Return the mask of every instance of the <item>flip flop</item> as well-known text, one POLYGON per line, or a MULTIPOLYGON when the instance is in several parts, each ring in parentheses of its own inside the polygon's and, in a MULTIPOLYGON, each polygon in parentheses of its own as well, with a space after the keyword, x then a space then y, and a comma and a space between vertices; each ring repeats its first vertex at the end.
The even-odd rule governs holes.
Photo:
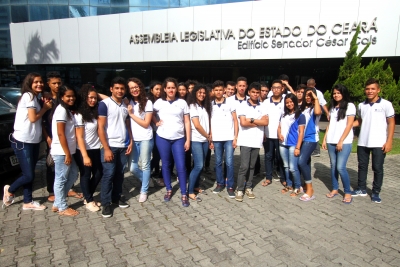
POLYGON ((333 197, 340 195, 337 193, 335 194, 329 193, 325 196, 328 198, 335 198, 333 197))
POLYGON ((316 198, 314 195, 310 197, 308 194, 305 194, 298 199, 305 202, 307 202, 313 200, 316 198))
POLYGON ((189 199, 197 202, 201 202, 203 200, 201 198, 196 195, 194 198, 189 196, 188 197, 189 199))
POLYGON ((351 197, 349 202, 348 203, 349 198, 345 198, 341 201, 345 204, 351 204, 353 200, 353 198, 351 197))
POLYGON ((82 199, 83 198, 83 194, 82 193, 78 193, 74 191, 68 191, 68 192, 67 196, 69 197, 73 197, 78 199, 82 199))
POLYGON ((262 182, 262 186, 264 186, 264 187, 269 185, 272 184, 272 181, 271 181, 267 179, 266 179, 262 182))

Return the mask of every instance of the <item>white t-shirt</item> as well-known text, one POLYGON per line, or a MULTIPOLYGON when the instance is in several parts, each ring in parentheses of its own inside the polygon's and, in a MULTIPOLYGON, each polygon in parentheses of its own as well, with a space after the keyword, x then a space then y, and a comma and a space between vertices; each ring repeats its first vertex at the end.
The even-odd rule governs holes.
POLYGON ((234 124, 232 116, 232 113, 236 111, 234 106, 228 103, 226 98, 223 103, 217 104, 214 99, 212 102, 213 108, 212 112, 211 121, 212 137, 213 141, 225 141, 234 139, 234 124))
MULTIPOLYGON (((93 119, 92 122, 84 122, 81 114, 75 114, 76 128, 83 128, 84 126, 84 138, 86 150, 97 149, 99 149, 101 144, 98 134, 98 123, 96 119, 93 119)), ((77 146, 77 149, 79 149, 79 146, 77 146)))
POLYGON ((278 139, 277 132, 279 124, 280 119, 284 112, 284 98, 283 96, 280 102, 273 102, 273 98, 271 97, 263 102, 264 108, 266 111, 269 119, 268 126, 265 126, 264 129, 265 136, 268 138, 274 139, 278 139))
MULTIPOLYGON (((245 103, 249 98, 250 97, 246 95, 244 100, 240 100, 238 99, 236 94, 232 96, 231 96, 226 99, 227 104, 228 104, 237 111, 239 106, 243 103, 245 103)), ((238 116, 238 112, 236 115, 238 116)))
POLYGON ((358 142, 358 146, 371 147, 369 148, 378 147, 382 147, 386 143, 387 137, 387 119, 395 116, 394 107, 393 109, 392 103, 384 99, 380 98, 375 103, 371 104, 366 100, 358 105, 357 114, 362 120, 362 122, 358 142))
POLYGON ((36 96, 31 93, 24 93, 19 101, 15 117, 13 137, 17 140, 21 142, 28 143, 40 143, 42 136, 42 118, 38 119, 37 121, 33 123, 29 121, 28 114, 28 109, 34 109, 37 114, 41 109, 41 107, 36 96))
POLYGON ((319 103, 321 106, 325 106, 327 103, 322 92, 319 90, 315 88, 317 95, 317 96, 319 103))
POLYGON ((200 106, 197 104, 191 104, 189 108, 190 112, 191 126, 191 141, 200 142, 208 142, 207 138, 200 134, 195 127, 193 122, 192 119, 194 118, 198 118, 200 124, 207 134, 209 134, 210 130, 209 123, 210 123, 208 114, 205 108, 200 106))
POLYGON ((98 112, 100 117, 107 117, 107 122, 105 126, 106 136, 108 143, 110 147, 122 148, 126 147, 127 132, 127 128, 125 122, 128 116, 128 112, 127 107, 123 101, 119 104, 111 97, 109 97, 100 102, 99 103, 98 112))
MULTIPOLYGON (((348 103, 346 114, 345 118, 338 121, 337 122, 338 114, 338 108, 332 108, 330 111, 330 119, 328 133, 326 140, 327 143, 333 144, 337 144, 339 141, 346 127, 347 123, 347 118, 350 116, 355 116, 356 112, 356 109, 354 104, 352 103, 348 103)), ((351 129, 349 133, 343 142, 343 144, 351 144, 353 140, 353 130, 351 129)))
MULTIPOLYGON (((144 128, 137 123, 131 118, 130 117, 131 127, 134 142, 135 141, 142 141, 151 140, 153 137, 153 130, 150 124, 147 128, 144 128)), ((143 120, 145 119, 146 114, 151 113, 153 113, 153 105, 151 101, 149 100, 148 99, 145 107, 144 112, 139 112, 139 103, 136 102, 132 100, 130 102, 133 108, 133 112, 134 116, 138 117, 143 120)))
POLYGON ((158 112, 160 119, 164 123, 157 128, 157 134, 161 137, 170 140, 174 140, 182 138, 186 135, 185 134, 184 115, 189 115, 189 109, 187 104, 185 100, 177 98, 173 101, 164 100, 160 98, 155 102, 153 107, 154 111, 158 112))
POLYGON ((70 111, 66 109, 60 105, 58 105, 54 112, 52 120, 52 128, 53 138, 51 146, 51 155, 66 155, 62 147, 58 136, 57 123, 65 123, 65 135, 70 153, 71 155, 76 153, 76 143, 75 124, 76 126, 75 118, 70 111))
POLYGON ((305 126, 306 122, 306 118, 305 118, 304 114, 300 114, 300 116, 296 119, 295 117, 295 113, 284 116, 282 115, 281 119, 280 120, 281 131, 281 135, 283 135, 284 139, 280 144, 287 146, 296 146, 297 144, 298 139, 299 135, 299 126, 305 126))
POLYGON ((264 126, 250 127, 245 127, 241 126, 240 121, 240 117, 245 116, 243 117, 248 118, 261 119, 262 116, 267 115, 265 109, 259 101, 256 106, 252 106, 249 102, 248 100, 242 103, 237 110, 238 115, 239 119, 239 131, 237 145, 242 146, 256 148, 261 148, 262 146, 264 131, 264 126))

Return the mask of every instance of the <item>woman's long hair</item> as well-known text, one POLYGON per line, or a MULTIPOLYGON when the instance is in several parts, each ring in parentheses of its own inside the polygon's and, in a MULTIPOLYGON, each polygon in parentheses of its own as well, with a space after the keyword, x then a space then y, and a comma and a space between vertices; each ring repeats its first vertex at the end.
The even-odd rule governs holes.
POLYGON ((304 91, 303 96, 302 103, 300 108, 303 113, 305 109, 309 107, 309 109, 310 107, 310 114, 314 108, 314 104, 315 103, 311 102, 312 104, 309 106, 308 105, 306 102, 306 98, 307 92, 311 91, 312 92, 316 95, 317 95, 316 90, 315 88, 307 87, 304 91))
POLYGON ((161 99, 166 100, 167 96, 166 91, 165 93, 165 89, 167 86, 168 82, 173 82, 176 88, 175 99, 179 98, 178 85, 178 83, 176 79, 171 77, 169 77, 165 79, 162 85, 161 98, 161 99))
POLYGON ((286 107, 286 99, 291 99, 294 105, 294 107, 295 119, 299 118, 300 114, 301 116, 301 111, 298 105, 298 101, 297 97, 293 94, 288 94, 285 96, 284 103, 284 117, 291 114, 290 110, 286 107))
POLYGON ((184 86, 186 90, 186 96, 185 94, 184 98, 180 98, 182 99, 186 101, 187 101, 188 98, 190 93, 189 92, 187 87, 184 82, 180 82, 179 84, 178 82, 177 88, 179 96, 180 99, 179 88, 180 86, 184 86))
POLYGON ((209 93, 207 90, 206 86, 203 84, 196 84, 194 88, 190 94, 187 100, 188 105, 190 106, 192 104, 200 104, 206 111, 209 117, 210 118, 211 118, 212 110, 212 105, 210 100, 209 93), (200 90, 203 89, 205 90, 205 96, 204 100, 200 103, 198 101, 196 95, 199 90, 200 90))
POLYGON ((96 103, 94 107, 90 107, 87 102, 89 93, 94 92, 95 92, 97 96, 97 92, 93 85, 89 84, 84 84, 79 92, 80 104, 79 104, 77 112, 81 114, 84 122, 92 122, 95 118, 97 121, 98 117, 98 100, 96 103))
MULTIPOLYGON (((139 87, 140 92, 138 97, 139 109, 139 113, 141 113, 145 111, 145 109, 147 102, 148 99, 147 98, 144 86, 140 79, 133 77, 134 78, 129 78, 127 82, 128 86, 128 90, 130 90, 129 87, 129 83, 131 82, 136 83, 139 87)), ((136 101, 129 91, 129 94, 127 94, 127 98, 130 100, 136 101)))
MULTIPOLYGON (((72 119, 72 113, 70 113, 76 111, 76 107, 78 102, 79 102, 79 97, 77 94, 75 89, 74 88, 64 84, 60 87, 59 87, 57 95, 57 101, 59 104, 60 105, 67 110, 72 111, 70 112, 68 112, 67 115, 69 119, 72 119), (68 90, 69 90, 73 91, 76 99, 73 106, 69 106, 65 104, 62 100, 62 98, 68 90)), ((52 119, 56 108, 54 108, 50 117, 52 121, 52 119)))
MULTIPOLYGON (((40 77, 42 78, 40 74, 39 73, 31 72, 33 73, 29 73, 25 78, 22 83, 21 90, 21 96, 25 93, 30 93, 32 94, 31 99, 32 100, 36 93, 32 90, 32 86, 33 82, 36 77, 40 77)), ((43 79, 42 80, 43 82, 43 79)))
POLYGON ((348 105, 348 104, 350 101, 350 95, 348 90, 345 86, 341 84, 337 84, 332 88, 331 95, 331 99, 329 105, 329 110, 330 110, 338 105, 339 105, 339 109, 337 119, 337 121, 344 119, 346 117, 346 113, 348 105), (338 103, 338 102, 334 100, 333 95, 333 91, 336 90, 340 92, 342 96, 342 100, 338 103))
MULTIPOLYGON (((152 92, 153 88, 157 85, 161 85, 162 87, 162 83, 158 81, 155 81, 151 82, 151 83, 149 87, 150 87, 150 92, 148 94, 148 99, 154 104, 156 100, 157 100, 152 92)), ((160 91, 160 95, 161 97, 161 93, 160 91)), ((162 92, 162 89, 161 90, 162 92)))

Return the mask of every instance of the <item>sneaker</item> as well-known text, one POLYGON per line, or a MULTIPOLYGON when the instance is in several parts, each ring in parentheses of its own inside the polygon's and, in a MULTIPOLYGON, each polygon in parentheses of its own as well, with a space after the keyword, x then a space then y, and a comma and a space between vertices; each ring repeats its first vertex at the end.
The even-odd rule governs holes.
POLYGON ((274 181, 279 182, 281 178, 280 174, 275 170, 273 173, 274 179, 274 181))
POLYGON ((225 186, 219 185, 217 185, 215 189, 213 191, 214 194, 217 194, 223 191, 224 187, 225 186))
POLYGON ((245 193, 248 197, 250 199, 254 199, 255 197, 254 192, 253 194, 252 188, 246 188, 245 193))
POLYGON ((153 181, 154 180, 150 178, 149 182, 149 186, 150 188, 154 188, 155 186, 153 181))
POLYGON ((227 190, 229 198, 235 198, 235 193, 233 188, 231 188, 227 189, 227 190))
POLYGON ((244 201, 243 200, 243 191, 237 191, 236 193, 235 200, 239 201, 240 202, 244 201))
POLYGON ((311 156, 316 157, 320 157, 320 153, 314 152, 311 154, 311 156))
POLYGON ((139 203, 142 203, 146 201, 147 199, 147 194, 145 193, 140 193, 139 199, 139 203))
POLYGON ((371 201, 377 203, 381 203, 381 199, 379 194, 374 194, 374 192, 371 196, 371 201))
POLYGON ((104 206, 102 212, 102 217, 107 218, 111 217, 112 215, 111 205, 106 205, 108 206, 104 206))
POLYGON ((367 196, 367 194, 366 190, 357 189, 353 191, 352 190, 351 194, 353 197, 358 196, 363 196, 363 197, 367 196))
POLYGON ((118 204, 120 208, 128 208, 129 206, 129 205, 126 201, 124 197, 125 196, 121 196, 119 201, 118 204))
POLYGON ((93 202, 90 202, 85 205, 87 207, 85 208, 92 212, 96 212, 100 210, 101 209, 97 206, 96 202, 92 201, 93 202))
POLYGON ((42 206, 39 202, 33 201, 31 203, 27 203, 23 204, 23 210, 45 210, 47 207, 43 205, 42 206))
POLYGON ((9 185, 5 185, 4 188, 3 199, 3 203, 2 207, 4 208, 5 205, 7 207, 14 203, 14 195, 8 192, 9 187, 10 187, 9 185))

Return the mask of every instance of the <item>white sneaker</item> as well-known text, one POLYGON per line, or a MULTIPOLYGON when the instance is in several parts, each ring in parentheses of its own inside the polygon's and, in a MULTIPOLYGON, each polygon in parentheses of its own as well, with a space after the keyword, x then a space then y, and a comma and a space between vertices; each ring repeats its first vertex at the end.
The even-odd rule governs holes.
POLYGON ((3 203, 2 208, 7 207, 14 203, 14 195, 9 193, 8 190, 10 186, 9 185, 5 185, 4 188, 3 199, 3 203))
POLYGON ((142 203, 146 201, 147 199, 147 194, 145 193, 141 193, 139 199, 139 203, 142 203))
POLYGON ((152 178, 150 178, 149 182, 149 186, 150 188, 154 188, 155 187, 154 182, 152 178))
POLYGON ((43 205, 42 206, 39 202, 33 201, 31 203, 27 203, 23 204, 23 210, 45 210, 47 207, 43 205))

